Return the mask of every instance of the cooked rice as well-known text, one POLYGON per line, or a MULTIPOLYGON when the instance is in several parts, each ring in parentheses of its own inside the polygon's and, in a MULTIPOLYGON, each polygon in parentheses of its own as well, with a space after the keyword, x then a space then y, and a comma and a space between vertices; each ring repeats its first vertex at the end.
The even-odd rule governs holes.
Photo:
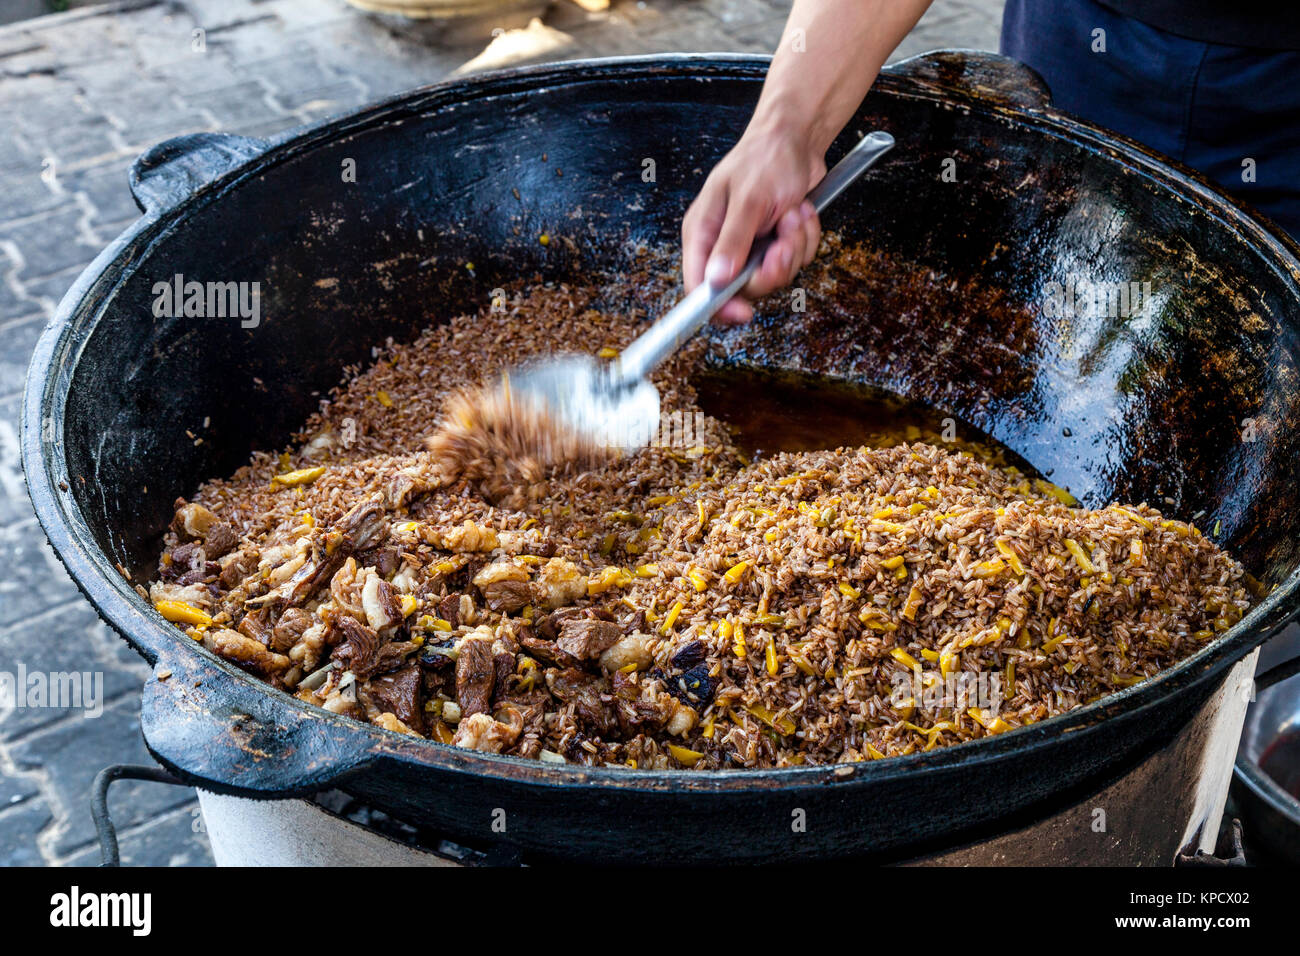
MULTIPOLYGON (((591 342, 591 349, 623 347, 638 330, 626 318, 594 309, 599 291, 554 284, 516 295, 508 309, 455 318, 408 345, 389 345, 370 369, 352 372, 309 422, 296 448, 281 455, 261 453, 228 480, 211 481, 179 509, 149 597, 194 639, 305 701, 395 730, 488 751, 592 765, 716 768, 785 766, 889 757, 991 735, 1045 719, 1156 674, 1198 650, 1235 623, 1250 604, 1243 569, 1194 528, 1143 506, 1090 510, 1068 505, 1059 489, 1005 465, 920 442, 777 455, 748 464, 720 422, 704 417, 699 448, 653 447, 591 470, 522 459, 512 440, 482 445, 470 422, 445 415, 452 398, 524 359, 591 342), (431 453, 422 443, 440 420, 445 440, 431 453)), ((696 342, 656 375, 666 410, 695 411, 689 378, 703 351, 696 342)))

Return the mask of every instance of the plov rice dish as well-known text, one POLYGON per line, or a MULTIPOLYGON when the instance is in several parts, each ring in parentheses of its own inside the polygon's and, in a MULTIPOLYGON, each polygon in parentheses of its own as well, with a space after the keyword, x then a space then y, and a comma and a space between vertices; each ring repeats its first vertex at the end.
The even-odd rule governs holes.
MULTIPOLYGON (((636 332, 626 319, 591 310, 594 290, 545 285, 514 299, 506 310, 456 318, 407 345, 392 345, 327 399, 290 452, 258 455, 230 479, 211 481, 178 508, 149 598, 160 613, 205 647, 308 703, 386 728, 476 750, 554 761, 638 768, 758 768, 885 758, 996 734, 1053 716, 1149 677, 1192 654, 1235 623, 1251 603, 1243 569, 1194 528, 1147 507, 1074 508, 1059 489, 1006 466, 924 442, 782 454, 747 462, 719 421, 703 416, 694 447, 657 447, 588 469, 531 462, 501 482, 500 470, 425 447, 451 396, 534 353, 621 348, 636 332)), ((703 351, 696 342, 656 375, 666 409, 695 412, 690 376, 703 351)))

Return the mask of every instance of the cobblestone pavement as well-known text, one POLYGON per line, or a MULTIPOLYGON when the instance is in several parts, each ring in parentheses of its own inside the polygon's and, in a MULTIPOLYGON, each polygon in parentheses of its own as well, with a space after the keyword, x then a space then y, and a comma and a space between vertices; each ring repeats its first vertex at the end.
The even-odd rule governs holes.
MULTIPOLYGON (((101 622, 79 594, 48 547, 25 496, 17 445, 21 386, 32 347, 63 293, 93 256, 138 215, 125 183, 132 158, 160 139, 196 131, 224 131, 260 137, 344 111, 392 93, 437 80, 473 60, 469 68, 501 62, 480 38, 372 18, 334 0, 130 0, 0 28, 0 358, 0 672, 100 671, 104 676, 102 716, 90 720, 80 711, 23 707, 0 711, 0 864, 97 863, 89 810, 89 782, 105 764, 150 762, 138 729, 138 696, 147 668, 101 622)), ((610 13, 589 14, 562 0, 544 15, 554 44, 540 59, 671 51, 769 51, 779 36, 789 3, 776 0, 615 0, 610 13)), ((118 783, 113 790, 112 808, 126 864, 187 865, 211 862, 192 791, 151 784, 118 783)), ((899 50, 900 57, 942 45, 996 49, 1002 0, 939 0, 899 50)))

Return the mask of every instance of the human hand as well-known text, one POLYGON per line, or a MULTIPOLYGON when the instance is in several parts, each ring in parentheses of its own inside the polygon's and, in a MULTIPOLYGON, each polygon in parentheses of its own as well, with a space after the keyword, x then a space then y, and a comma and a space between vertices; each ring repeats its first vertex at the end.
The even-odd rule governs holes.
POLYGON ((774 231, 776 236, 758 269, 740 293, 720 310, 715 320, 725 324, 743 324, 753 318, 752 301, 787 284, 814 257, 821 237, 818 213, 804 197, 826 174, 824 157, 808 145, 808 137, 790 128, 759 128, 749 127, 735 147, 716 165, 684 217, 682 229, 684 283, 688 292, 707 278, 714 283, 724 283, 735 276, 745 263, 755 239, 774 231))

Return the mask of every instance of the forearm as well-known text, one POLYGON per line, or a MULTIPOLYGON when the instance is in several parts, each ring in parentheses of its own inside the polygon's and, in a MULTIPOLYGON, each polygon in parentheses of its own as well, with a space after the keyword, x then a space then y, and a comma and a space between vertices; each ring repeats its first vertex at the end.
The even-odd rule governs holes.
POLYGON ((932 0, 795 0, 777 51, 774 56, 750 128, 757 131, 784 129, 804 139, 822 157, 832 141, 856 111, 886 60, 927 9, 932 0))

